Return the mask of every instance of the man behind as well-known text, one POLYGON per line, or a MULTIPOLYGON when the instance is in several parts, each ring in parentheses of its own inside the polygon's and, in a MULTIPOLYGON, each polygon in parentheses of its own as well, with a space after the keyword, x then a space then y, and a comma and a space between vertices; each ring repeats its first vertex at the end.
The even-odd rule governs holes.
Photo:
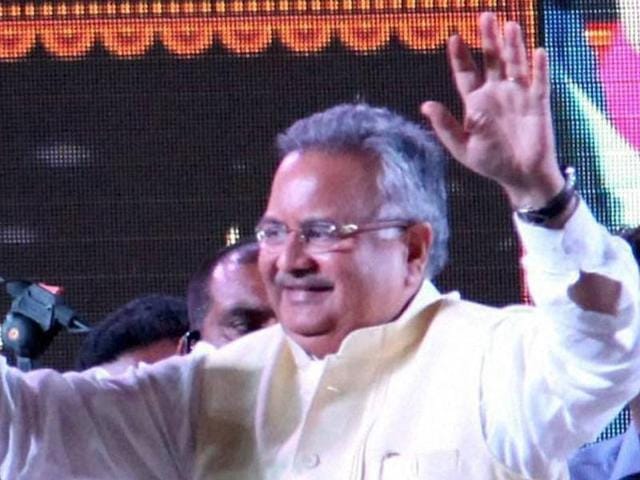
POLYGON ((205 259, 190 280, 187 290, 187 301, 189 316, 190 329, 200 331, 202 339, 218 348, 249 333, 266 327, 275 323, 274 313, 268 302, 266 291, 258 270, 258 262, 259 246, 255 241, 238 243, 222 249, 213 256, 205 259))
POLYGON ((79 371, 99 366, 110 374, 118 374, 141 363, 151 364, 177 354, 178 342, 188 329, 187 309, 184 299, 165 295, 152 294, 136 298, 106 316, 97 326, 93 327, 81 346, 76 362, 79 371))
POLYGON ((530 72, 521 33, 516 23, 506 23, 503 36, 492 13, 479 18, 486 75, 481 76, 466 46, 454 35, 448 47, 453 74, 466 112, 460 125, 442 105, 428 102, 422 108, 442 142, 459 162, 500 184, 514 209, 534 225, 516 222, 527 254, 525 265, 537 309, 521 306, 495 309, 459 300, 456 294, 440 295, 428 280, 444 265, 446 229, 442 156, 432 136, 387 110, 361 105, 342 105, 295 123, 279 140, 283 159, 275 175, 268 204, 256 231, 261 245, 259 267, 280 324, 241 338, 214 353, 179 357, 107 382, 81 374, 29 376, 0 365, 4 386, 0 403, 0 474, 5 478, 42 474, 96 478, 337 479, 476 479, 567 478, 566 457, 597 432, 640 389, 638 333, 638 270, 625 243, 598 225, 557 167, 553 141, 546 54, 536 50, 530 72), (86 448, 91 448, 92 463, 87 465, 86 448))

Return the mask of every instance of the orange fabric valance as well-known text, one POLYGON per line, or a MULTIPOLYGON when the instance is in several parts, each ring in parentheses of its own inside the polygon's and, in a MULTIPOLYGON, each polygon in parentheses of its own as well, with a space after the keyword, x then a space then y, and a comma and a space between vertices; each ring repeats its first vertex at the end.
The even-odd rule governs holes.
POLYGON ((233 54, 246 55, 262 53, 276 38, 292 52, 300 54, 312 54, 323 50, 335 37, 355 53, 372 53, 396 37, 408 49, 419 51, 439 49, 453 32, 461 33, 473 46, 477 46, 476 22, 478 13, 485 10, 495 10, 501 18, 519 21, 528 32, 530 46, 535 44, 535 8, 533 0, 505 1, 488 0, 209 0, 205 1, 163 2, 155 1, 105 2, 61 2, 36 4, 0 5, 0 60, 15 60, 27 57, 38 42, 53 56, 63 59, 79 59, 86 55, 98 41, 114 57, 131 58, 143 56, 155 42, 159 42, 172 54, 183 57, 201 55, 217 41, 233 54))

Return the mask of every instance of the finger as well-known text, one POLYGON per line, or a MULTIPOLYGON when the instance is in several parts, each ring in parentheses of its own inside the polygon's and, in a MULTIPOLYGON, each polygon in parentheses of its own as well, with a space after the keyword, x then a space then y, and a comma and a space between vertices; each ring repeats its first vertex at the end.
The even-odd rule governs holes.
POLYGON ((532 72, 531 93, 537 98, 541 100, 548 100, 550 89, 550 83, 548 59, 546 51, 542 48, 537 48, 533 55, 532 67, 533 73, 532 72))
POLYGON ((526 85, 529 85, 529 71, 524 40, 521 28, 516 22, 509 22, 505 25, 504 32, 504 38, 503 59, 505 67, 505 73, 507 78, 515 80, 526 85))
POLYGON ((467 46, 462 40, 459 35, 454 35, 448 40, 447 50, 451 69, 453 73, 454 80, 458 91, 463 98, 469 93, 481 86, 482 80, 480 73, 475 63, 467 46))
POLYGON ((497 20, 494 14, 489 12, 485 12, 481 14, 479 23, 482 49, 484 58, 485 74, 487 80, 492 81, 498 81, 504 79, 504 65, 501 57, 502 43, 502 39, 499 30, 497 20))
POLYGON ((421 105, 421 113, 429 120, 434 131, 439 139, 451 154, 455 158, 459 161, 463 162, 466 156, 466 149, 467 135, 462 126, 455 118, 446 107, 437 102, 428 101, 421 105))

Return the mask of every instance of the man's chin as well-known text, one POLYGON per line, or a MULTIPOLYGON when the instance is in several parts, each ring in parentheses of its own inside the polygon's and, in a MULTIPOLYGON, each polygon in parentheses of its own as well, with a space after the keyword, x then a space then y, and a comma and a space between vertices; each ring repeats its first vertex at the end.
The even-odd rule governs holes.
POLYGON ((290 338, 304 350, 309 354, 315 357, 321 358, 328 354, 334 353, 338 350, 340 343, 336 338, 332 329, 320 329, 316 328, 296 329, 289 329, 285 327, 285 331, 290 338))
POLYGON ((333 325, 328 324, 324 325, 317 322, 311 323, 291 322, 287 322, 284 316, 282 316, 280 321, 287 333, 292 337, 309 338, 311 339, 329 336, 334 330, 333 325))
POLYGON ((277 315, 280 322, 286 330, 304 336, 310 336, 325 335, 335 328, 335 323, 328 318, 326 305, 321 305, 305 303, 292 303, 284 299, 279 304, 277 315))

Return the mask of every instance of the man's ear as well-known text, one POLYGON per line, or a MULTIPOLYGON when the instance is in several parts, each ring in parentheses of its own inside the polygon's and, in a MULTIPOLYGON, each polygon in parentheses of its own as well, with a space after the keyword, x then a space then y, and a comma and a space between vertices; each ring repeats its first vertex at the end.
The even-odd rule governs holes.
POLYGON ((188 343, 187 339, 187 335, 186 334, 181 336, 177 344, 176 353, 176 355, 185 355, 189 353, 188 343))
POLYGON ((430 251, 433 243, 433 230, 428 222, 414 224, 407 228, 405 234, 407 250, 407 265, 408 269, 407 284, 413 285, 417 285, 421 284, 424 278, 424 273, 428 264, 430 251))

